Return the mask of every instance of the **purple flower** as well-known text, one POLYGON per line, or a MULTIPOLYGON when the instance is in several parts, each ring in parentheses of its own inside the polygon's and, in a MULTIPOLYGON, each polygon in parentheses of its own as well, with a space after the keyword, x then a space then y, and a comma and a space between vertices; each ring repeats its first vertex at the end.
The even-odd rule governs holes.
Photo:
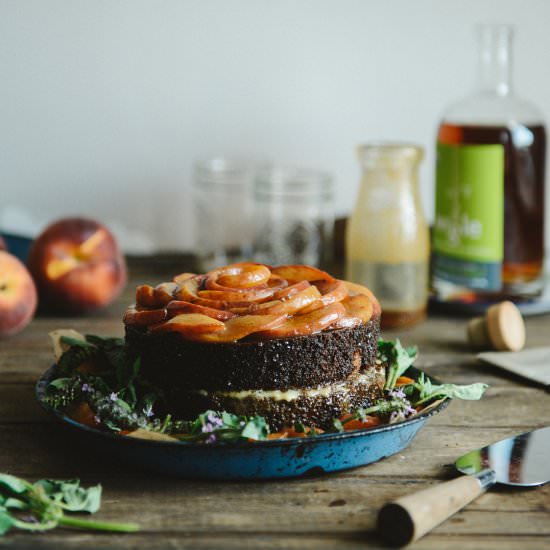
POLYGON ((207 422, 206 424, 202 426, 201 431, 204 433, 209 433, 213 431, 214 430, 214 426, 211 423, 207 422))
POLYGON ((218 417, 214 414, 210 412, 210 413, 207 414, 207 421, 215 427, 219 427, 223 425, 223 423, 222 419, 218 417))
POLYGON ((154 413, 151 405, 148 405, 143 411, 146 417, 150 417, 154 415, 154 413))
POLYGON ((22 520, 29 523, 39 523, 38 519, 34 516, 32 515, 25 515, 21 517, 22 520))
POLYGON ((205 443, 208 444, 216 442, 216 436, 215 434, 211 434, 205 439, 205 443))
POLYGON ((406 396, 402 389, 398 388, 400 389, 395 389, 390 392, 389 395, 396 398, 405 398, 406 396))
POLYGON ((94 421, 99 424, 100 422, 101 424, 101 420, 99 416, 97 415, 94 416, 94 421))
POLYGON ((109 397, 110 400, 114 402, 116 402, 118 400, 118 396, 116 392, 112 392, 109 397))
POLYGON ((91 390, 91 388, 89 384, 88 383, 84 383, 81 388, 81 391, 84 392, 90 392, 91 390))

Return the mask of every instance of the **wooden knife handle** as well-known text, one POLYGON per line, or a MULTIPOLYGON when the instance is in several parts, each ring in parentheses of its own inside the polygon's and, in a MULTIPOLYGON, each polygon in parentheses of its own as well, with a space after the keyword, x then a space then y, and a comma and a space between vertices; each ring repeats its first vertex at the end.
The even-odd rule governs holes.
POLYGON ((383 506, 379 512, 378 519, 378 532, 385 541, 394 546, 403 546, 418 539, 484 492, 487 485, 476 477, 465 475, 427 489, 398 499, 383 506))

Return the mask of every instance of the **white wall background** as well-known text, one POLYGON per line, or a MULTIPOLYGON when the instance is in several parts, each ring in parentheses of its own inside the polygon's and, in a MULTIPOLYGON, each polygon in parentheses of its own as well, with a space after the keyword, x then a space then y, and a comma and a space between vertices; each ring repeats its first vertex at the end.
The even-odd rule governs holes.
POLYGON ((154 0, 0 0, 0 228, 37 230, 56 217, 73 214, 91 215, 112 225, 128 251, 181 250, 193 248, 192 209, 189 192, 193 160, 218 155, 270 160, 326 169, 335 176, 338 192, 335 207, 338 214, 349 213, 355 198, 359 174, 354 152, 355 145, 366 140, 391 139, 417 141, 428 151, 422 169, 424 207, 430 217, 433 207, 433 146, 438 119, 445 106, 470 90, 474 75, 474 24, 483 21, 513 22, 516 26, 515 79, 517 91, 539 106, 547 119, 550 115, 550 2, 546 0, 154 0))

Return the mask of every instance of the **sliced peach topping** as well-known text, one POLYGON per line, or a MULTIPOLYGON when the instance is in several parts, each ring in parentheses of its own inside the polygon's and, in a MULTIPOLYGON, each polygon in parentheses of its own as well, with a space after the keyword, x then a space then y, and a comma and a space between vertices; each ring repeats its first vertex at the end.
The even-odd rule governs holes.
POLYGON ((184 338, 209 342, 233 342, 254 334, 266 339, 307 335, 325 330, 352 327, 369 321, 380 309, 378 302, 366 287, 338 280, 325 272, 313 267, 302 265, 289 265, 272 268, 266 265, 250 262, 243 262, 210 271, 204 275, 185 273, 176 276, 172 283, 163 283, 154 288, 147 285, 139 286, 136 295, 138 306, 128 309, 124 320, 129 324, 147 325, 150 318, 153 332, 179 332, 184 338))
POLYGON ((276 327, 285 321, 287 315, 246 315, 235 317, 225 322, 224 329, 216 333, 208 334, 204 335, 204 341, 215 342, 229 342, 236 341, 255 333, 276 327))
POLYGON ((295 315, 279 326, 265 330, 258 335, 273 338, 289 337, 307 335, 322 331, 334 323, 345 314, 345 309, 343 305, 339 303, 334 303, 322 309, 319 309, 309 313, 295 315))
POLYGON ((154 290, 154 295, 159 305, 166 305, 174 299, 173 295, 179 286, 173 282, 165 282, 167 283, 162 283, 156 286, 154 290))
POLYGON ((198 335, 206 335, 206 334, 224 330, 226 326, 223 322, 212 318, 202 314, 194 313, 185 313, 176 316, 163 324, 151 327, 151 331, 156 332, 179 332, 191 339, 198 335))
POLYGON ((317 281, 319 280, 334 281, 334 277, 323 271, 311 266, 301 265, 286 265, 273 268, 272 273, 281 277, 289 281, 317 281))
POLYGON ((147 326, 159 323, 167 319, 167 311, 165 308, 153 309, 140 308, 135 306, 130 306, 126 311, 123 318, 124 323, 128 325, 147 326))
POLYGON ((223 321, 235 317, 235 313, 228 311, 211 308, 189 302, 172 300, 167 306, 168 316, 171 317, 184 313, 199 313, 215 319, 223 321))

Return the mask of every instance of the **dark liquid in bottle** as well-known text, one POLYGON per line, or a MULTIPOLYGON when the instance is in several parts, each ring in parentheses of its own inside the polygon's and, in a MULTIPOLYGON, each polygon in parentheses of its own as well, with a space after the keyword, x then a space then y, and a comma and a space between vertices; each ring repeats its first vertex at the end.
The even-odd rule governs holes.
MULTIPOLYGON (((504 255, 502 273, 503 288, 501 295, 512 297, 522 295, 521 286, 535 282, 542 277, 544 257, 544 180, 546 137, 544 125, 529 126, 518 124, 507 126, 491 126, 457 125, 444 123, 439 127, 438 142, 446 144, 503 144, 505 153, 504 188, 504 255)), ((543 288, 541 283, 538 293, 543 288)))

